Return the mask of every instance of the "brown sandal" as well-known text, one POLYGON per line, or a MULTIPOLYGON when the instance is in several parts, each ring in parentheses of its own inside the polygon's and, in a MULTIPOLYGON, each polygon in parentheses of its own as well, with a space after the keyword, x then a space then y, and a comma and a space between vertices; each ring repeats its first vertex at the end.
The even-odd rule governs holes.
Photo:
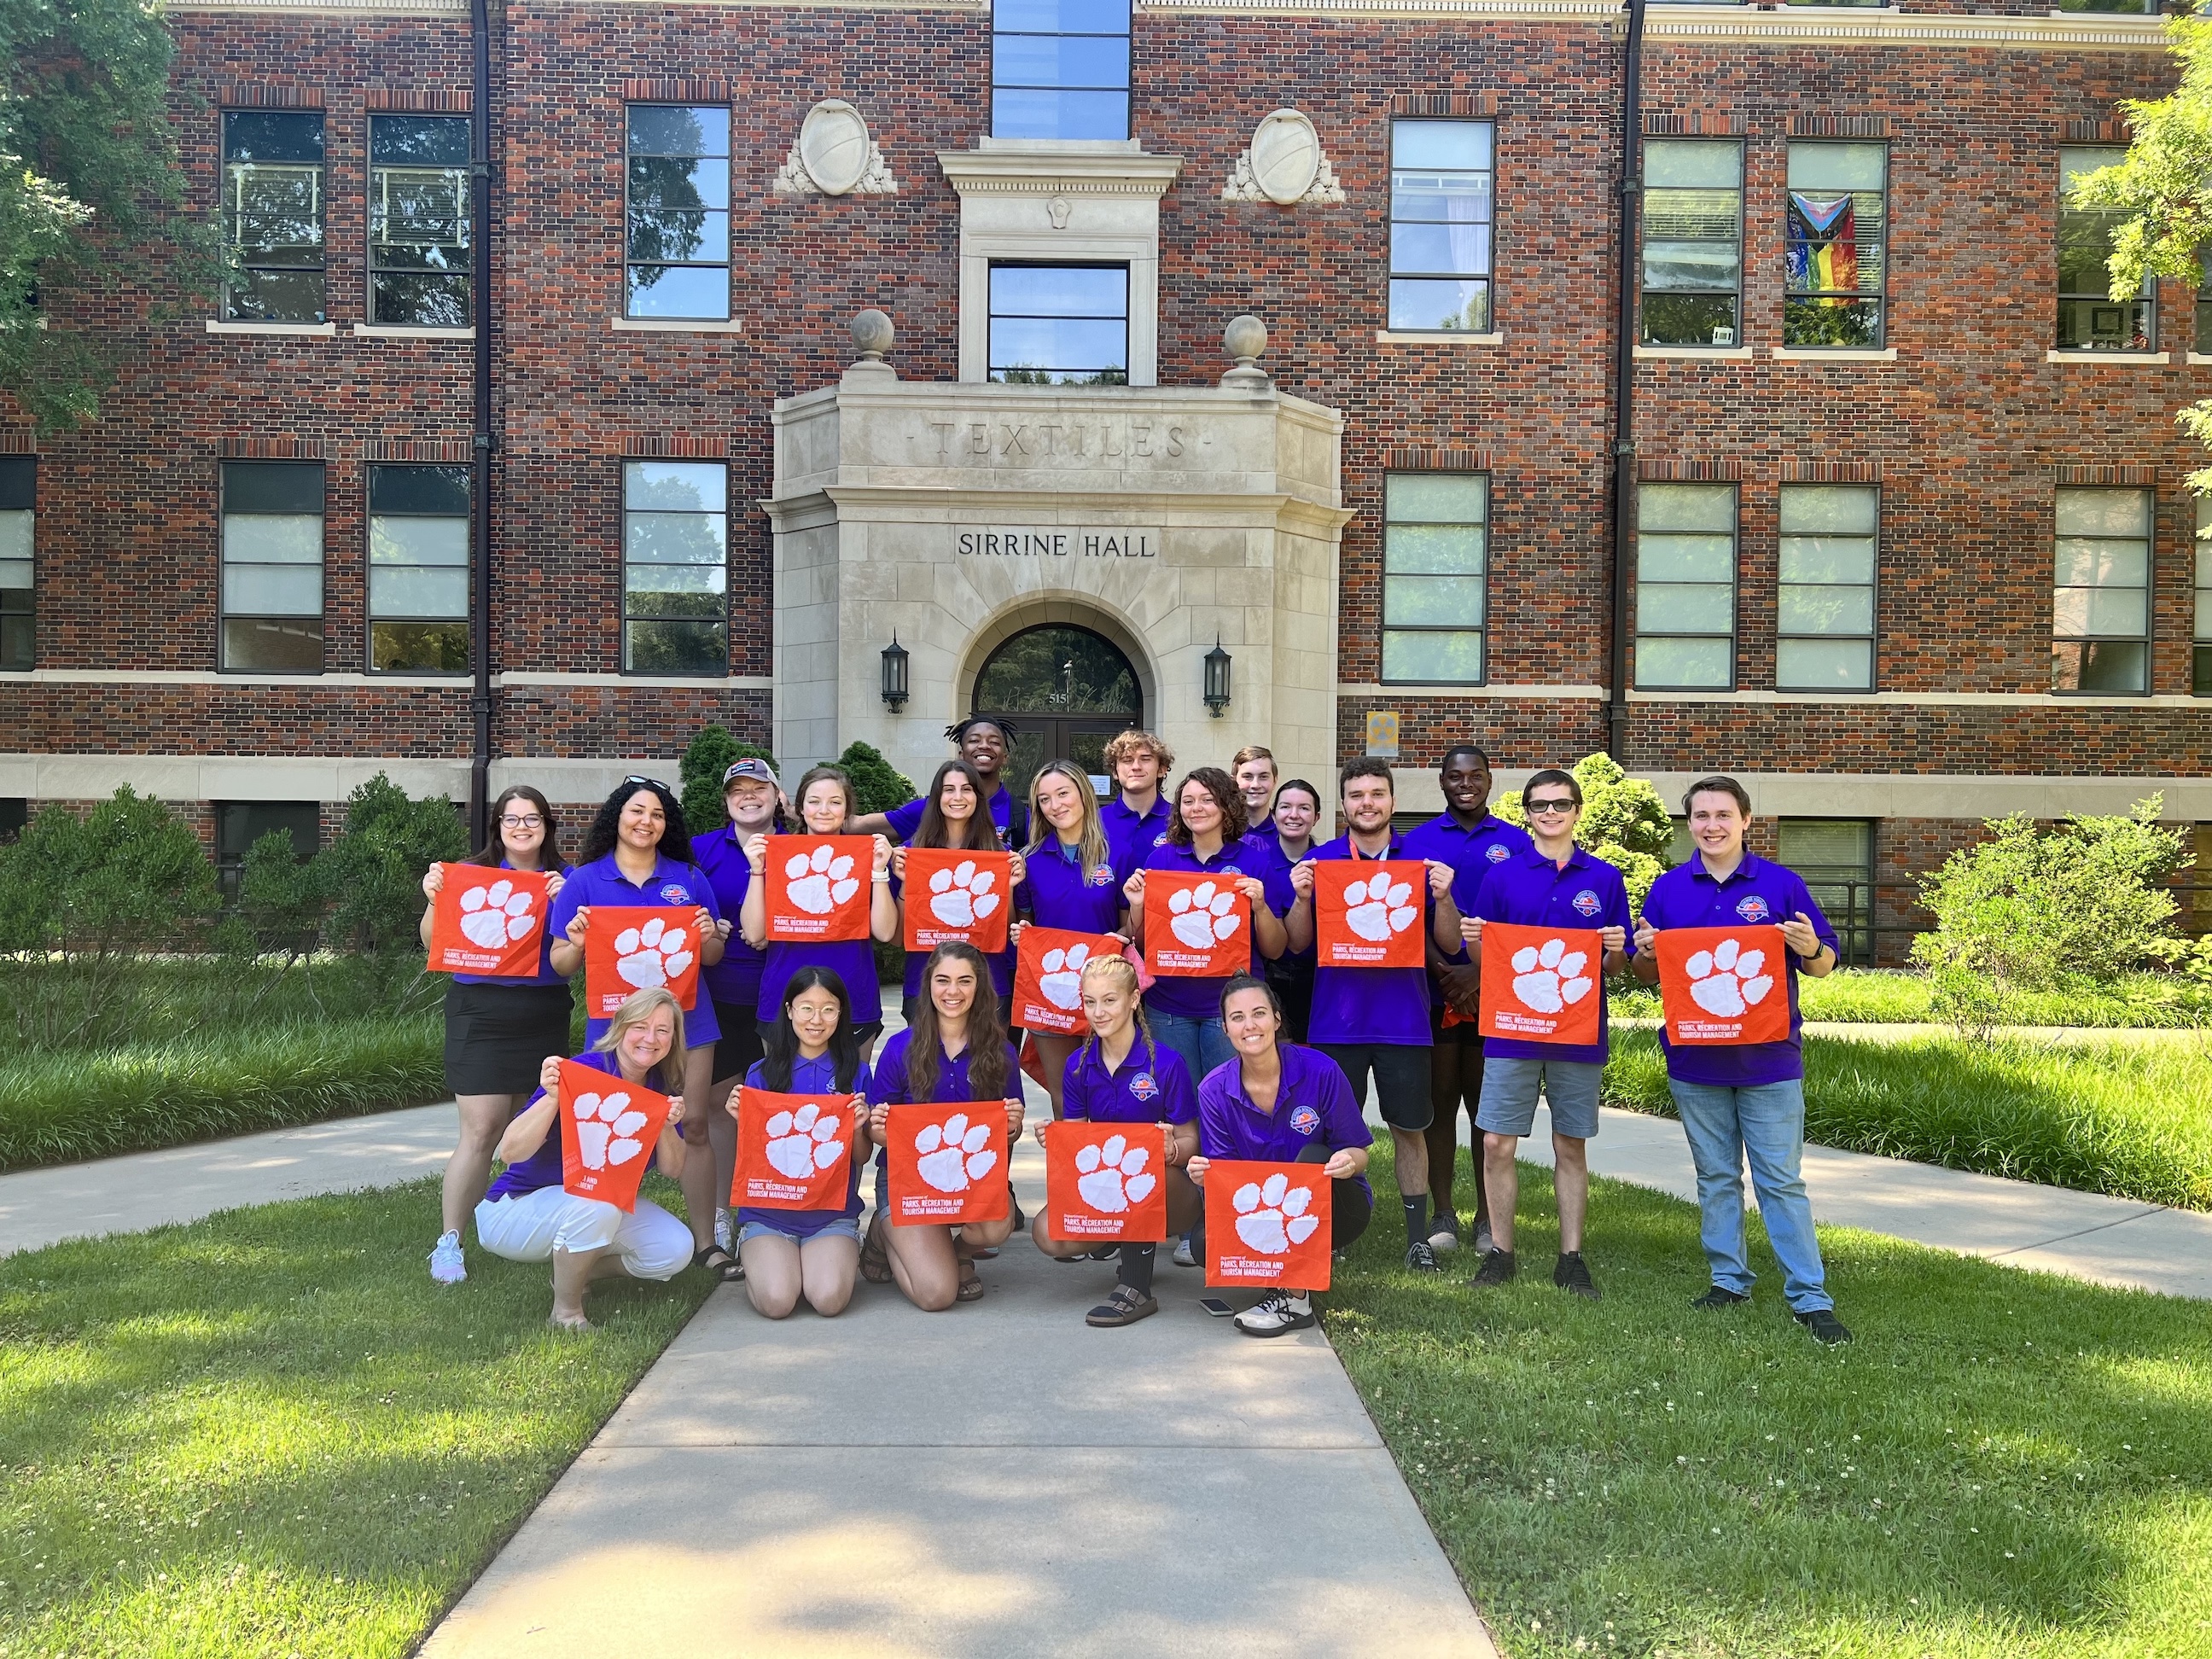
POLYGON ((871 1283, 880 1285, 893 1282, 894 1275, 889 1261, 887 1248, 879 1237, 881 1221, 879 1216, 873 1218, 864 1237, 859 1260, 859 1270, 863 1279, 871 1283))
POLYGON ((957 1302, 968 1303, 980 1299, 985 1293, 985 1287, 976 1270, 972 1258, 962 1257, 960 1261, 962 1273, 956 1295, 957 1302))

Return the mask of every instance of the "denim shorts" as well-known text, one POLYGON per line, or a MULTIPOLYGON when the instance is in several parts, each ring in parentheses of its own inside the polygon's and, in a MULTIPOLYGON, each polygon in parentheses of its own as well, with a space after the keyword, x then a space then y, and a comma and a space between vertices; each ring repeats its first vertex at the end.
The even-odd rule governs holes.
POLYGON ((737 1241, 740 1249, 744 1243, 757 1237, 770 1237, 784 1238, 800 1245, 816 1239, 839 1237, 848 1238, 858 1243, 861 1236, 857 1218, 840 1216, 810 1235, 799 1235, 765 1223, 746 1221, 740 1229, 737 1241))
POLYGON ((1577 1062, 1492 1055, 1485 1057, 1476 1119, 1477 1126, 1486 1133, 1524 1138, 1531 1132, 1540 1088, 1550 1108, 1553 1133, 1587 1139, 1598 1133, 1600 1085, 1604 1068, 1601 1062, 1577 1062))

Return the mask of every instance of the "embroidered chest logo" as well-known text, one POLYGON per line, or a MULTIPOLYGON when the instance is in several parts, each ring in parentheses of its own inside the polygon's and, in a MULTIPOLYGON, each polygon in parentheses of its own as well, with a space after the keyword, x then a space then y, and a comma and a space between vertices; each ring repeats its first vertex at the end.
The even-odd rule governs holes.
POLYGON ((1768 921, 1771 913, 1765 897, 1756 894, 1750 894, 1738 901, 1735 908, 1737 915, 1747 922, 1759 923, 1768 921))
POLYGON ((1510 855, 1507 848, 1502 844, 1493 843, 1486 850, 1485 856, 1489 862, 1498 863, 1504 861, 1510 855))
POLYGON ((1571 902, 1572 908, 1586 918, 1597 914, 1601 907, 1600 900, 1593 890, 1585 889, 1577 894, 1571 902))
POLYGON ((1110 865, 1102 865, 1091 868, 1085 879, 1088 885, 1094 887, 1109 887, 1114 885, 1114 872, 1110 865))
POLYGON ((1160 1093, 1159 1086, 1150 1072, 1139 1072, 1128 1085, 1128 1093, 1139 1102, 1149 1102, 1160 1093))
POLYGON ((664 884, 659 890, 659 896, 663 903, 672 905, 689 903, 692 900, 687 887, 681 884, 672 882, 664 884))
POLYGON ((1311 1105, 1302 1104, 1293 1109, 1288 1121, 1292 1130, 1301 1136, 1310 1136, 1317 1131, 1321 1124, 1321 1114, 1311 1105))

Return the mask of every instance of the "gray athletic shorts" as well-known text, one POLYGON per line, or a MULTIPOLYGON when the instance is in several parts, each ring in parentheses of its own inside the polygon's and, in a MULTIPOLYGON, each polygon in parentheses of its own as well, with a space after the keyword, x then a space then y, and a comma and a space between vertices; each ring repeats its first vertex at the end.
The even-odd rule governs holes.
POLYGON ((1488 1133, 1525 1138, 1532 1130, 1540 1090, 1549 1104, 1553 1133, 1580 1139, 1595 1137, 1600 1127, 1599 1104, 1602 1064, 1491 1055, 1485 1057, 1476 1121, 1478 1127, 1488 1133))

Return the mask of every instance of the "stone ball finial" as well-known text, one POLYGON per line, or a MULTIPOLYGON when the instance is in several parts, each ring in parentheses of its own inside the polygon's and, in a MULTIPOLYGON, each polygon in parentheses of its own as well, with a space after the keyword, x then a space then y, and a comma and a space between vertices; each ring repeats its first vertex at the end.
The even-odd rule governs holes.
POLYGON ((851 337, 864 362, 880 362, 895 341, 895 330, 891 319, 882 310, 872 307, 861 310, 853 319, 850 325, 851 337))
POLYGON ((1236 365, 1223 376, 1223 385, 1266 385, 1270 382, 1266 372, 1258 368, 1256 360, 1266 349, 1269 334, 1264 322, 1255 315, 1246 313, 1233 318, 1225 327, 1223 337, 1224 346, 1236 365))

